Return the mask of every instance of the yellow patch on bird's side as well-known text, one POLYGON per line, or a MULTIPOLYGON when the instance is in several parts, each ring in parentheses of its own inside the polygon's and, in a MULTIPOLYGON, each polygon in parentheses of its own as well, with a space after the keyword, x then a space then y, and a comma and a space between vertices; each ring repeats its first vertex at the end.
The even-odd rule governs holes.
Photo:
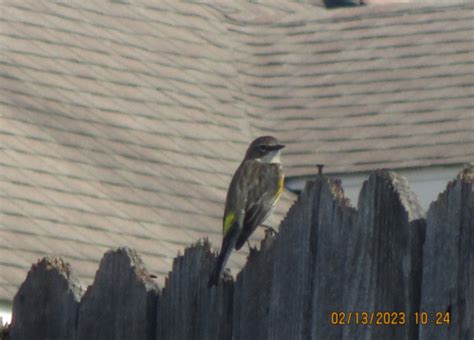
POLYGON ((279 179, 278 184, 278 189, 276 195, 276 199, 277 201, 280 197, 283 191, 284 187, 284 175, 282 174, 279 179))
POLYGON ((231 212, 229 212, 225 217, 223 227, 223 234, 226 235, 230 229, 236 217, 235 213, 231 212))

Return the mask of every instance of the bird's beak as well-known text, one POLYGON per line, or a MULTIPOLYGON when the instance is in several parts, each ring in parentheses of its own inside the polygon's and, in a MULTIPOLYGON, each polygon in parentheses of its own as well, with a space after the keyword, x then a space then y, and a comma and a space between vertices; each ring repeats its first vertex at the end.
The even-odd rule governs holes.
POLYGON ((269 146, 269 149, 272 151, 283 149, 285 146, 286 145, 278 144, 277 145, 269 146))

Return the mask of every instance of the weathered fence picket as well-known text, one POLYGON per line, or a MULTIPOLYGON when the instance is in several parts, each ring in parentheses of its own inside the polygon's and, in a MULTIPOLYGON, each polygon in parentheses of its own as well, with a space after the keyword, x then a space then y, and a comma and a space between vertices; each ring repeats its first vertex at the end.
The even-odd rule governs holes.
POLYGON ((421 310, 427 312, 430 319, 436 319, 448 310, 451 315, 451 327, 441 327, 433 322, 428 322, 426 326, 420 328, 420 339, 424 340, 439 339, 474 339, 474 185, 474 170, 470 167, 459 174, 457 180, 449 183, 446 191, 439 195, 438 200, 432 203, 427 214, 427 226, 423 256, 423 273, 421 295, 421 310))
POLYGON ((78 339, 83 340, 106 339, 135 339, 152 340, 156 338, 156 314, 159 291, 157 284, 153 281, 136 252, 127 248, 120 248, 115 251, 108 251, 102 259, 93 283, 87 290, 81 300, 77 328, 78 339))
POLYGON ((70 266, 58 258, 44 258, 32 267, 16 295, 13 304, 13 322, 10 328, 10 339, 75 339, 77 334, 76 322, 78 315, 79 305, 83 290, 71 270, 70 266))
MULTIPOLYGON (((347 284, 344 290, 345 296, 344 311, 360 312, 371 311, 403 312, 408 316, 418 310, 420 297, 422 241, 424 229, 423 214, 419 204, 404 178, 391 172, 376 171, 364 184, 360 194, 358 208, 358 220, 349 237, 354 245, 348 249, 347 259, 352 262, 347 268, 347 284)), ((417 339, 418 328, 410 317, 406 317, 405 326, 388 327, 379 325, 371 327, 356 325, 343 327, 343 339, 367 339, 371 338, 396 339, 417 339)))
POLYGON ((208 288, 207 283, 215 257, 207 241, 201 241, 187 249, 183 255, 177 257, 163 289, 159 290, 136 253, 126 247, 107 252, 102 260, 93 284, 84 293, 68 266, 59 259, 43 259, 33 266, 14 299, 10 339, 251 339, 452 339, 473 340, 474 334, 474 169, 470 167, 462 171, 431 206, 426 218, 404 178, 392 172, 380 170, 374 172, 365 183, 360 193, 358 209, 352 208, 344 196, 339 181, 321 177, 308 184, 283 221, 278 236, 267 234, 259 250, 251 251, 247 264, 234 280, 228 276, 218 287, 208 288), (375 319, 364 325, 361 312, 404 312, 404 325, 375 325, 375 319), (450 324, 435 325, 437 313, 450 313, 450 324), (345 312, 345 325, 332 324, 333 311, 340 317, 345 312), (428 322, 416 322, 415 313, 428 312, 428 322), (348 325, 349 312, 352 312, 352 322, 348 325))
POLYGON ((233 284, 232 280, 227 280, 216 288, 210 290, 207 286, 214 258, 208 242, 198 242, 198 244, 186 249, 183 256, 179 256, 174 260, 173 269, 166 281, 159 306, 157 327, 158 339, 230 339, 232 330, 232 312, 233 284))

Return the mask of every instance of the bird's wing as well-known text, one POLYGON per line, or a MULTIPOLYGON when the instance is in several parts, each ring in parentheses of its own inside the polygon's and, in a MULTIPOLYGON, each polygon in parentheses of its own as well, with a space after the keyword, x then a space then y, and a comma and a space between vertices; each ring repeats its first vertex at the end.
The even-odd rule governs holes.
POLYGON ((241 164, 235 173, 233 177, 227 193, 225 209, 223 219, 223 232, 224 238, 231 233, 229 232, 235 228, 241 228, 245 215, 245 209, 248 193, 248 187, 246 180, 245 167, 241 164))
POLYGON ((242 229, 235 245, 236 250, 239 250, 242 246, 259 225, 268 217, 280 195, 283 185, 283 176, 278 166, 271 166, 269 165, 259 169, 257 176, 253 176, 254 180, 253 183, 249 183, 248 196, 245 212, 245 215, 242 229))
POLYGON ((217 285, 220 277, 234 246, 242 228, 245 215, 245 208, 247 197, 247 186, 245 182, 244 168, 241 164, 237 170, 230 184, 226 199, 226 204, 223 219, 223 237, 221 249, 217 259, 216 264, 209 280, 208 286, 217 285))

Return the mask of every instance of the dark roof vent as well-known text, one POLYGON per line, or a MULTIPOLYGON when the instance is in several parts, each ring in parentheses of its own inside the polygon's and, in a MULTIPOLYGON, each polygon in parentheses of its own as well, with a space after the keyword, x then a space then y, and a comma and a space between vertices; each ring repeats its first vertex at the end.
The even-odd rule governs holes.
POLYGON ((361 6, 365 5, 365 1, 363 0, 323 0, 324 3, 327 8, 347 7, 350 7, 361 6))

